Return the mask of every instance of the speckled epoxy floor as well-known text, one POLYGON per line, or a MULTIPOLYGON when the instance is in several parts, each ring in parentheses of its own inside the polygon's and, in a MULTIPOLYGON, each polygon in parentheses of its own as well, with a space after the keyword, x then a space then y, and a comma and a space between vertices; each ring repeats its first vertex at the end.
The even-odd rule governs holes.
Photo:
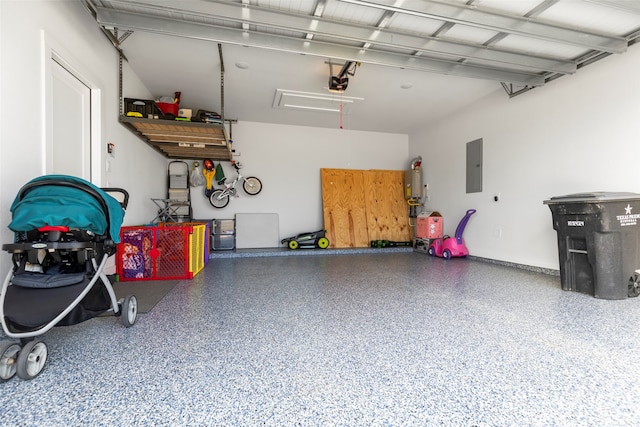
POLYGON ((16 378, 0 385, 0 425, 57 426, 255 426, 408 426, 636 426, 640 417, 640 375, 637 364, 640 347, 640 299, 609 301, 561 290, 558 277, 467 259, 443 260, 412 252, 339 255, 291 256, 213 259, 193 281, 181 281, 151 312, 140 316, 135 326, 127 330, 114 318, 97 318, 72 327, 56 328, 45 336, 51 358, 40 376, 28 382, 16 378))

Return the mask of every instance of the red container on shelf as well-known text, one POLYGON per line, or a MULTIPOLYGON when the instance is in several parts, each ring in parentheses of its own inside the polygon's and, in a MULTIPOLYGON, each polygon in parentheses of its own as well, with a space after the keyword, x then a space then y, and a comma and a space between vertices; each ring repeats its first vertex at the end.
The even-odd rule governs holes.
POLYGON ((163 114, 168 115, 173 115, 174 117, 178 117, 179 108, 179 104, 177 103, 156 102, 156 105, 159 107, 163 114))

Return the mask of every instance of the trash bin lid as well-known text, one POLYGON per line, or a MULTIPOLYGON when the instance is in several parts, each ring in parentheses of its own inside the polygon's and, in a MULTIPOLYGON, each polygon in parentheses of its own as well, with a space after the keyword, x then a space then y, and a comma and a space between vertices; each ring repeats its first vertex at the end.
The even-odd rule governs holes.
POLYGON ((635 200, 640 199, 640 194, 628 192, 607 192, 600 191, 596 192, 591 192, 571 194, 562 196, 556 196, 544 201, 544 204, 576 202, 587 203, 607 202, 612 201, 635 200))

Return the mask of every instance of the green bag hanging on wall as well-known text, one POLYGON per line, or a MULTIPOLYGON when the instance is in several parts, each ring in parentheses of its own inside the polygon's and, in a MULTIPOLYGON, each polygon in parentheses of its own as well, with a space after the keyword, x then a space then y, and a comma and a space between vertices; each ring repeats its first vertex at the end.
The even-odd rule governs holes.
POLYGON ((222 164, 220 163, 219 162, 215 169, 215 176, 214 178, 216 182, 220 183, 220 182, 225 180, 225 176, 224 172, 222 168, 222 164))

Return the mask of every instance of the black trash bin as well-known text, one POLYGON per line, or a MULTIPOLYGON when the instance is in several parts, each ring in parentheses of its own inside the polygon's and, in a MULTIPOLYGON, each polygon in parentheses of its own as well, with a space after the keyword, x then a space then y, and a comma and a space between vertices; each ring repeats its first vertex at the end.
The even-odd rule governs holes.
POLYGON ((639 276, 636 270, 640 269, 640 194, 615 192, 592 192, 553 197, 543 202, 551 209, 553 220, 553 228, 557 231, 560 271, 562 289, 590 294, 597 298, 613 300, 636 296, 640 293, 639 276))

